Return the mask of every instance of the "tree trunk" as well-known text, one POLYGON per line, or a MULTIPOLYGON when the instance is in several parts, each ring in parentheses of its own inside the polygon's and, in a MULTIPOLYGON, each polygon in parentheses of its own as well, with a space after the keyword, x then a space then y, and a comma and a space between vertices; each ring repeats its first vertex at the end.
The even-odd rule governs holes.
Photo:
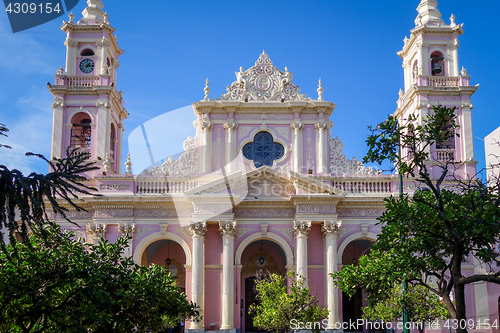
POLYGON ((462 278, 461 268, 463 253, 463 248, 461 242, 456 242, 455 246, 451 269, 453 280, 453 286, 455 297, 455 304, 457 325, 457 333, 467 333, 466 323, 467 323, 466 313, 465 298, 464 285, 458 282, 462 278))

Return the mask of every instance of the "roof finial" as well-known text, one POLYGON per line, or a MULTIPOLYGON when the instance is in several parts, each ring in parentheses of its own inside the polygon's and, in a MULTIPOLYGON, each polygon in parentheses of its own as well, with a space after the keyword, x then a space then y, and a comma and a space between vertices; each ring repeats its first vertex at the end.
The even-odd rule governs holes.
POLYGON ((105 21, 105 14, 103 10, 104 5, 101 0, 87 0, 87 6, 82 13, 83 17, 78 23, 89 24, 99 24, 105 21))
POLYGON ((131 168, 133 164, 131 161, 130 154, 131 153, 128 153, 126 161, 124 164, 126 168, 126 169, 125 175, 129 175, 133 174, 131 172, 131 168))
POLYGON ((441 12, 437 9, 438 3, 436 0, 422 0, 417 8, 418 13, 419 13, 415 22, 416 25, 420 25, 419 23, 423 24, 432 23, 438 24, 440 23, 444 24, 444 22, 441 18, 441 12), (420 16, 420 21, 419 19, 420 16))
POLYGON ((460 72, 462 76, 467 76, 468 74, 467 69, 466 71, 465 67, 462 67, 462 68, 461 72, 460 72))
POLYGON ((108 151, 105 156, 105 159, 103 163, 103 173, 101 173, 105 176, 110 173, 111 168, 112 164, 110 154, 108 151))
POLYGON ((400 87, 399 94, 398 92, 399 95, 400 100, 404 95, 404 93, 400 87))
POLYGON ((319 102, 323 102, 324 100, 323 98, 323 94, 324 90, 322 86, 322 82, 321 78, 319 78, 318 89, 317 88, 318 96, 318 100, 319 102))
POLYGON ((71 12, 69 15, 69 23, 73 23, 74 21, 74 17, 75 17, 73 13, 71 12))
POLYGON ((264 51, 263 49, 262 54, 265 54, 265 50, 264 51))
POLYGON ((455 20, 456 18, 454 14, 452 14, 450 18, 450 26, 455 27, 456 25, 455 20))
POLYGON ((209 95, 210 91, 208 77, 206 80, 205 89, 204 87, 205 95, 204 101, 208 101, 210 100, 209 95))

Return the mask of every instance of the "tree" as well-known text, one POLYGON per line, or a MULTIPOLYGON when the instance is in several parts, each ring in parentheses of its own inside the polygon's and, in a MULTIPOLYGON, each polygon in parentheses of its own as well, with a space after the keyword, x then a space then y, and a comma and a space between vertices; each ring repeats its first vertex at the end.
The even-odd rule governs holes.
POLYGON ((328 310, 318 304, 316 297, 310 294, 310 289, 304 286, 305 279, 302 277, 297 278, 293 272, 286 274, 291 281, 290 289, 288 293, 286 281, 281 275, 273 274, 268 277, 261 278, 256 285, 258 304, 254 304, 250 306, 250 313, 256 313, 253 322, 254 326, 267 330, 275 332, 288 332, 292 329, 311 329, 319 333, 321 326, 321 321, 328 316, 328 310), (313 326, 308 327, 308 324, 313 326))
MULTIPOLYGON (((83 153, 76 149, 68 148, 66 152, 67 158, 50 161, 41 155, 30 153, 25 154, 29 156, 36 156, 46 161, 53 171, 45 175, 35 173, 25 176, 18 169, 11 170, 0 164, 0 231, 0 250, 6 251, 3 230, 7 230, 10 243, 16 243, 16 232, 26 244, 30 244, 28 237, 28 232, 31 227, 37 227, 43 237, 45 231, 44 225, 49 225, 55 229, 56 223, 49 219, 46 212, 46 205, 49 204, 53 212, 67 219, 65 214, 68 210, 63 203, 67 203, 78 211, 85 210, 73 203, 78 194, 96 195, 91 192, 95 189, 85 183, 84 173, 98 169, 94 162, 89 162, 90 153, 83 153)), ((0 126, 0 135, 5 130, 0 126)))
POLYGON ((409 315, 408 318, 410 322, 417 324, 417 327, 420 332, 424 331, 425 324, 441 319, 442 320, 449 318, 449 314, 447 309, 443 302, 433 293, 421 285, 416 285, 410 284, 404 293, 401 285, 395 285, 385 299, 379 301, 372 306, 367 306, 363 308, 364 318, 373 321, 381 321, 386 323, 400 320, 401 316, 401 306, 404 301, 409 315))
MULTIPOLYGON (((422 118, 412 114, 403 122, 392 116, 372 133, 367 142, 369 150, 363 161, 381 163, 386 160, 393 162, 401 174, 414 180, 420 188, 411 198, 406 194, 398 198, 392 197, 385 200, 386 210, 380 218, 378 224, 382 225, 382 231, 369 256, 357 268, 345 269, 335 275, 337 285, 348 290, 355 285, 363 286, 369 295, 369 301, 372 306, 389 294, 393 287, 403 281, 422 286, 442 298, 452 318, 457 319, 458 323, 466 324, 465 285, 481 281, 500 283, 500 273, 493 269, 500 254, 495 246, 500 236, 500 199, 496 188, 489 188, 475 179, 465 182, 454 179, 454 171, 461 163, 454 162, 452 153, 446 161, 437 161, 430 152, 432 147, 441 146, 456 136, 457 127, 455 109, 438 106, 422 118), (463 276, 462 263, 471 261, 474 257, 489 268, 488 273, 463 276), (399 144, 405 154, 399 157, 398 148, 399 144), (454 304, 450 296, 453 291, 455 299, 454 304)), ((468 325, 456 328, 458 332, 467 332, 468 325)))
POLYGON ((130 332, 135 328, 141 332, 164 330, 172 319, 195 317, 199 315, 198 310, 175 285, 175 281, 170 272, 163 267, 154 265, 147 267, 136 265, 131 258, 122 257, 123 250, 127 245, 127 238, 120 238, 114 245, 102 240, 95 247, 75 239, 72 231, 61 236, 60 227, 47 227, 43 235, 37 227, 33 228, 29 238, 30 244, 22 242, 6 245, 6 252, 0 253, 0 332, 7 332, 130 332), (20 261, 10 260, 15 250, 20 261))

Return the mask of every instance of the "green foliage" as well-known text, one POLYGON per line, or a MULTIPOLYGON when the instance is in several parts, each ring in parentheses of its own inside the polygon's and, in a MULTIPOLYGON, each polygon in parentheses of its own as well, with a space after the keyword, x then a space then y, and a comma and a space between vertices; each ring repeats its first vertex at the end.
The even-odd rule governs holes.
POLYGON ((110 244, 102 239, 96 247, 74 239, 74 234, 70 232, 61 236, 61 229, 57 227, 47 227, 43 235, 36 226, 29 238, 30 244, 19 242, 7 245, 6 252, 0 253, 0 332, 89 332, 129 332, 136 328, 141 332, 165 329, 173 318, 199 316, 198 311, 175 286, 175 281, 168 270, 160 266, 145 267, 136 265, 131 258, 122 257, 123 250, 127 245, 127 239, 121 238, 114 244, 110 244), (12 260, 13 251, 17 251, 19 260, 12 260))
MULTIPOLYGON (((50 161, 41 155, 27 153, 28 156, 36 156, 46 161, 51 167, 53 171, 45 175, 35 173, 25 176, 18 170, 11 170, 0 164, 0 230, 7 230, 10 243, 16 243, 15 233, 18 232, 24 242, 30 244, 28 237, 29 228, 36 226, 41 233, 45 233, 43 226, 47 224, 54 228, 56 224, 49 219, 46 213, 46 205, 49 204, 53 212, 65 218, 68 209, 61 203, 65 202, 72 206, 78 211, 84 210, 72 202, 77 198, 77 194, 83 194, 92 195, 93 188, 83 182, 87 179, 81 174, 98 169, 93 162, 88 162, 89 153, 83 153, 75 149, 67 148, 67 158, 50 161)), ((5 251, 5 242, 2 231, 0 235, 0 250, 5 251)))
POLYGON ((255 313, 253 325, 262 329, 275 332, 289 332, 292 319, 302 322, 319 322, 328 316, 328 311, 323 307, 318 306, 318 302, 315 296, 309 294, 310 289, 304 286, 305 279, 302 277, 297 278, 293 272, 289 272, 288 277, 291 281, 291 286, 289 292, 287 292, 287 286, 285 278, 277 274, 273 274, 258 281, 256 287, 258 293, 257 297, 261 304, 252 304, 249 311, 255 313))
MULTIPOLYGON (((359 259, 359 266, 347 266, 340 272, 334 274, 337 286, 352 295, 356 287, 361 286, 367 291, 369 304, 373 313, 404 280, 415 286, 420 286, 442 298, 451 317, 460 320, 466 320, 464 285, 481 281, 500 283, 500 272, 495 271, 500 254, 495 246, 500 237, 500 198, 495 188, 489 188, 476 180, 460 181, 453 178, 456 164, 451 155, 448 161, 435 161, 431 153, 435 144, 442 144, 454 137, 457 128, 455 110, 437 105, 424 119, 412 114, 402 125, 393 116, 373 131, 367 142, 369 149, 364 161, 380 163, 385 160, 393 162, 403 176, 410 177, 420 186, 411 199, 406 195, 397 198, 392 197, 385 200, 386 210, 379 220, 382 230, 370 254, 359 259), (482 261, 489 270, 486 274, 477 274, 466 276, 462 273, 462 263, 470 261, 474 257, 482 261), (399 141, 404 153, 400 156, 397 149, 399 141), (449 299, 452 290, 455 296, 455 304, 449 299)), ((432 298, 426 297, 421 306, 436 305, 432 298)), ((423 308, 418 312, 426 313, 423 308)), ((457 329, 461 333, 467 330, 457 329)))
MULTIPOLYGON (((0 123, 0 136, 7 137, 7 135, 5 133, 9 131, 8 129, 4 124, 0 123)), ((13 149, 9 146, 7 145, 0 144, 0 148, 4 147, 2 148, 13 149)))
POLYGON ((402 304, 405 303, 409 316, 409 322, 422 323, 434 321, 436 319, 440 319, 444 320, 449 318, 449 314, 447 309, 443 302, 438 297, 423 286, 410 284, 404 294, 401 285, 398 284, 393 287, 383 300, 382 299, 371 306, 367 306, 363 308, 364 318, 374 321, 379 320, 385 322, 389 322, 396 321, 401 318, 402 312, 402 304))

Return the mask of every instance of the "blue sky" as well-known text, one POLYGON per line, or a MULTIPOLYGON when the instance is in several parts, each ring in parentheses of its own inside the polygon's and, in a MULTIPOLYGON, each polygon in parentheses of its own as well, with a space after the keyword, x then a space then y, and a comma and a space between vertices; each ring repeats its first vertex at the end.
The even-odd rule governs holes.
MULTIPOLYGON (((286 66, 293 72, 293 80, 308 96, 316 98, 318 78, 322 77, 325 99, 337 104, 331 119, 335 123, 331 133, 344 141, 344 152, 348 158, 362 158, 366 152, 367 126, 379 123, 395 110, 399 89, 403 87, 403 75, 400 58, 395 53, 402 49, 404 39, 413 27, 419 0, 298 1, 159 1, 103 0, 119 40, 119 45, 125 52, 120 59, 117 87, 124 92, 125 105, 131 116, 125 121, 124 152, 128 151, 126 139, 132 131, 143 123, 167 112, 187 106, 203 98, 205 78, 209 78, 212 98, 219 96, 235 78, 234 72, 241 67, 252 67, 262 50, 266 50, 275 66, 282 69, 286 66)), ((59 67, 65 63, 64 33, 60 29, 64 17, 27 31, 12 34, 5 11, 0 11, 0 121, 10 128, 9 138, 1 141, 14 146, 12 151, 0 150, 0 163, 24 171, 47 172, 46 165, 32 157, 23 156, 27 150, 49 156, 52 125, 52 96, 46 87, 59 67)), ((495 102, 500 84, 499 46, 496 25, 500 4, 497 0, 472 1, 460 0, 441 0, 438 7, 446 23, 453 12, 457 23, 464 23, 465 34, 460 37, 459 66, 465 66, 471 76, 471 84, 481 84, 473 98, 473 121, 475 153, 479 169, 484 168, 484 137, 500 125, 499 103, 495 102)), ((194 134, 192 110, 183 109, 187 112, 177 112, 174 119, 185 131, 179 135, 179 142, 194 134)), ((82 0, 73 11, 77 21, 87 4, 82 0)), ((176 144, 176 151, 182 151, 182 144, 176 144)))

